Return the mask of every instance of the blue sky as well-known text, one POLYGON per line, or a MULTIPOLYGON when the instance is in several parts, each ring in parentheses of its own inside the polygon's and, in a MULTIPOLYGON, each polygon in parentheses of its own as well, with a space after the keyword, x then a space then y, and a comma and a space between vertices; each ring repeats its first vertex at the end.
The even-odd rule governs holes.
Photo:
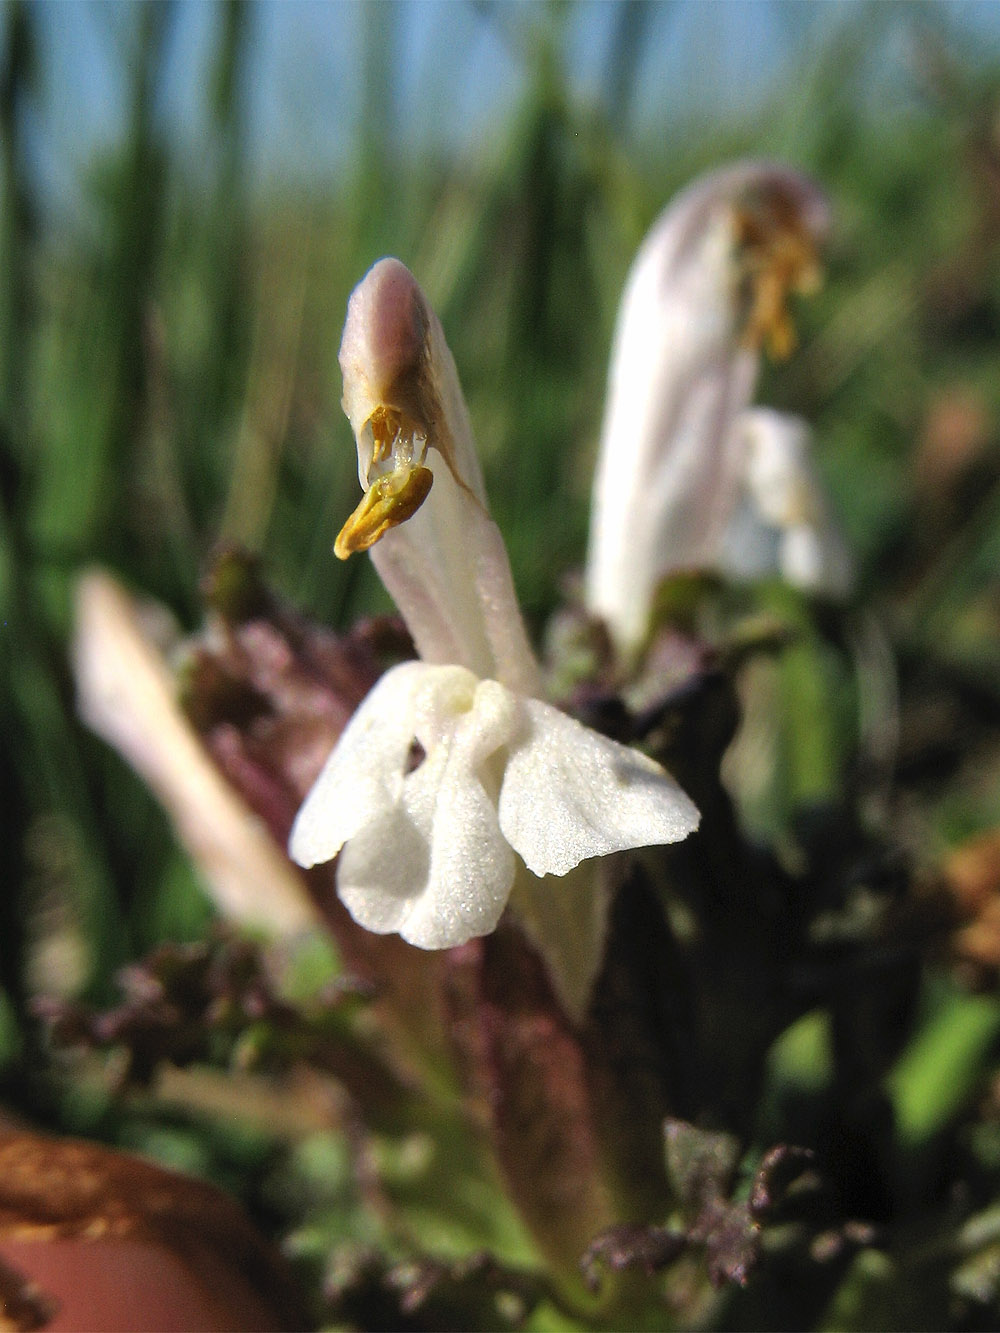
MULTIPOLYGON (((390 8, 388 112, 407 146, 437 141, 466 154, 488 151, 492 127, 517 100, 525 77, 521 49, 546 11, 532 0, 511 0, 477 8, 464 0, 258 0, 250 12, 253 35, 248 82, 252 161, 257 179, 336 172, 357 125, 362 103, 364 41, 377 2, 390 8)), ((649 130, 680 112, 734 113, 790 78, 836 25, 857 15, 859 0, 650 0, 645 10, 645 45, 633 98, 635 130, 649 130)), ((35 157, 49 197, 65 196, 83 163, 119 138, 126 120, 124 71, 135 32, 138 5, 111 0, 40 0, 36 7, 42 52, 44 114, 36 136, 35 157)), ((161 114, 178 146, 196 152, 207 63, 219 14, 215 0, 182 0, 174 15, 161 114)), ((879 62, 888 87, 907 58, 902 31, 914 14, 924 23, 946 19, 965 33, 976 48, 1000 56, 1000 5, 991 0, 931 0, 916 6, 897 0, 867 6, 879 16, 879 62)), ((577 97, 588 101, 600 96, 616 0, 578 0, 572 7, 567 55, 577 97)))

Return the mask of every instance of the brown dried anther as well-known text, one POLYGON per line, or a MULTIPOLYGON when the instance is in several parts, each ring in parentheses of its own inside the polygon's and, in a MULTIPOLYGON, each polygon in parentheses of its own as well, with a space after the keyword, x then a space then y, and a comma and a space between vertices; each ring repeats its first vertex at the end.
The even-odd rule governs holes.
POLYGON ((796 347, 796 334, 787 303, 790 292, 811 293, 820 285, 820 271, 814 220, 803 212, 801 201, 779 180, 747 193, 735 210, 734 229, 747 314, 744 338, 753 346, 765 345, 773 359, 786 359, 796 347))

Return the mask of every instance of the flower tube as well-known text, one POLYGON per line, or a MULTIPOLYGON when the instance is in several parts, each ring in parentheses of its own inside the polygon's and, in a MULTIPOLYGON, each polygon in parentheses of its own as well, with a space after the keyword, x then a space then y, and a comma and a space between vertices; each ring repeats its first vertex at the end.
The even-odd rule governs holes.
POLYGON ((367 549, 410 629, 422 660, 390 668, 358 708, 299 812, 289 841, 292 858, 305 867, 338 857, 338 893, 356 921, 376 933, 396 932, 419 948, 436 949, 456 945, 494 930, 516 880, 539 877, 538 892, 558 894, 561 887, 551 876, 565 876, 582 862, 628 848, 678 841, 697 828, 698 812, 676 783, 654 761, 587 728, 539 698, 540 674, 523 625, 502 537, 490 516, 457 372, 439 323, 410 272, 394 258, 377 263, 351 296, 340 356, 344 377, 344 407, 356 435, 363 498, 336 541, 338 556, 367 549))
POLYGON ((817 250, 827 227, 827 206, 817 188, 799 173, 769 164, 743 163, 707 176, 680 194, 660 217, 642 245, 626 281, 613 344, 607 401, 595 482, 585 590, 588 607, 605 620, 619 649, 633 653, 645 637, 657 582, 674 569, 716 567, 723 537, 739 497, 744 470, 745 437, 734 428, 754 393, 762 345, 777 357, 788 354, 795 340, 787 305, 788 293, 815 285, 817 250))

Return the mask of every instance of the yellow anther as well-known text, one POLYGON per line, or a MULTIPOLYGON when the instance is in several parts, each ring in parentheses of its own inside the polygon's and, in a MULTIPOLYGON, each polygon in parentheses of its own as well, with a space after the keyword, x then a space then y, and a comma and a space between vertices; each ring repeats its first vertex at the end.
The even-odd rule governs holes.
POLYGON ((394 449, 404 434, 404 424, 400 413, 395 409, 380 404, 372 413, 366 425, 366 429, 370 430, 372 439, 372 455, 368 468, 368 480, 370 480, 372 471, 392 458, 394 449))
POLYGON ((820 270, 815 240, 806 227, 794 201, 781 191, 774 189, 742 203, 735 211, 735 233, 746 314, 744 336, 752 346, 765 346, 773 359, 786 359, 796 347, 796 332, 788 307, 789 292, 810 293, 817 289, 820 282, 820 270))
POLYGON ((433 479, 431 470, 418 464, 399 467, 375 480, 336 538, 333 551, 339 559, 346 560, 351 554, 369 549, 390 529, 406 521, 418 510, 430 491, 433 479))

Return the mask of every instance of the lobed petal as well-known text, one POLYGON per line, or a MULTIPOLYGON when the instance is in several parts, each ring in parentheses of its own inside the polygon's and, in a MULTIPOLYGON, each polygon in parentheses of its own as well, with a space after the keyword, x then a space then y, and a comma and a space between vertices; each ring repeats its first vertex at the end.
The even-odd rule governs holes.
POLYGON ((429 668, 420 663, 404 663, 389 670, 366 696, 348 724, 297 815, 290 835, 289 851, 293 861, 306 868, 332 860, 348 840, 392 810, 399 797, 414 734, 414 699, 429 668))
POLYGON ((547 704, 531 699, 523 701, 528 725, 509 757, 499 800, 499 823, 504 835, 535 875, 564 875, 584 859, 627 849, 679 841, 698 828, 699 816, 696 807, 667 773, 649 758, 586 727, 547 704))
POLYGON ((420 687, 413 697, 414 734, 426 751, 423 761, 403 779, 395 804, 348 842, 341 856, 338 874, 338 894, 359 924, 378 933, 397 932, 412 944, 428 949, 448 948, 493 930, 505 906, 514 878, 514 857, 501 832, 495 807, 500 768, 498 753, 520 726, 520 702, 498 681, 479 681, 462 667, 424 667, 420 687))

